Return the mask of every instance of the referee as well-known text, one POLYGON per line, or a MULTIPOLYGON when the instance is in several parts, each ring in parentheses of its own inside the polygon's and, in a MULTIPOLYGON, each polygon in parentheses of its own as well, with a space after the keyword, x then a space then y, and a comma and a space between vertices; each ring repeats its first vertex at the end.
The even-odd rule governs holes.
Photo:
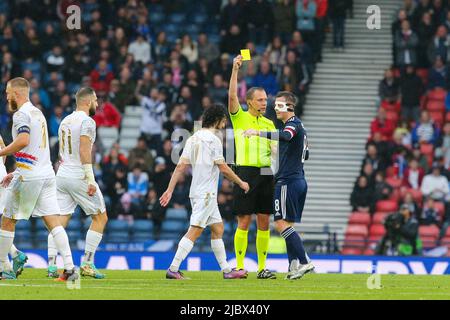
POLYGON ((267 94, 263 88, 255 87, 249 89, 246 96, 248 111, 244 111, 240 105, 237 93, 237 81, 239 69, 242 64, 242 56, 238 55, 233 61, 233 66, 229 88, 229 97, 228 108, 234 131, 236 157, 236 174, 243 180, 248 182, 251 190, 246 194, 235 184, 233 194, 234 198, 233 213, 237 216, 238 224, 234 239, 234 245, 237 262, 236 269, 244 269, 244 260, 248 243, 248 232, 252 219, 252 215, 256 214, 257 228, 256 245, 258 260, 257 279, 275 279, 276 275, 266 269, 266 259, 269 246, 270 232, 269 227, 274 186, 273 181, 273 175, 262 175, 261 170, 270 171, 271 159, 271 144, 270 140, 258 137, 244 138, 243 131, 250 129, 265 131, 271 131, 276 130, 273 122, 264 116, 267 104, 267 94))

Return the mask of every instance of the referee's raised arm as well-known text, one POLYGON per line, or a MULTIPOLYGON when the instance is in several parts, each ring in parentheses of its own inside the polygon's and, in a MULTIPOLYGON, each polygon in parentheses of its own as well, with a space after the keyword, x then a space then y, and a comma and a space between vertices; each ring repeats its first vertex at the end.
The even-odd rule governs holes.
POLYGON ((229 85, 228 97, 228 109, 229 113, 234 114, 239 111, 239 100, 237 92, 238 88, 238 73, 240 68, 242 64, 242 57, 243 56, 239 55, 234 58, 233 63, 232 72, 229 85))

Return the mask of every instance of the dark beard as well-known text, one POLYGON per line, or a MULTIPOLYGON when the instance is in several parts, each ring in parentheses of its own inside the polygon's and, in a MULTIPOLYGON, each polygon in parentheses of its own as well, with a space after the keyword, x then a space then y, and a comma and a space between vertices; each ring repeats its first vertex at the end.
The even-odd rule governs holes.
POLYGON ((89 116, 92 117, 96 114, 96 112, 95 108, 92 108, 92 106, 89 110, 89 116))
POLYGON ((9 104, 9 109, 10 113, 13 113, 17 111, 18 109, 18 105, 16 100, 11 100, 9 104))

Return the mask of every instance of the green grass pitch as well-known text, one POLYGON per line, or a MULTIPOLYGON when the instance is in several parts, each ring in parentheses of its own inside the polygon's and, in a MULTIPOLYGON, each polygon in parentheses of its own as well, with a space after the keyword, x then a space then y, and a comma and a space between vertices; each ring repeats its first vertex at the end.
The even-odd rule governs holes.
POLYGON ((23 299, 58 299, 62 300, 79 299, 151 299, 155 300, 172 299, 194 300, 199 299, 244 300, 248 299, 263 300, 292 299, 296 300, 347 299, 450 299, 450 276, 381 275, 381 289, 368 290, 366 283, 369 275, 319 274, 307 274, 301 280, 291 281, 284 280, 284 274, 278 274, 278 280, 256 280, 256 273, 250 273, 248 279, 232 280, 223 280, 220 272, 185 272, 192 279, 187 281, 165 280, 165 271, 105 271, 108 278, 101 280, 86 278, 81 278, 81 288, 77 290, 69 290, 65 284, 45 278, 45 269, 26 269, 19 279, 14 281, 0 280, 0 299, 4 300, 23 299))

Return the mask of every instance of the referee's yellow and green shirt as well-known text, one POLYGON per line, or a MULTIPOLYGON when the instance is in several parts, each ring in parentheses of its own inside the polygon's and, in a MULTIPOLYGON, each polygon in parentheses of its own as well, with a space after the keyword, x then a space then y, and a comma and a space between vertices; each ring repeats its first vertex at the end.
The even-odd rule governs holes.
POLYGON ((236 165, 241 166, 246 166, 262 168, 271 166, 271 141, 265 138, 254 136, 247 138, 243 136, 243 130, 252 129, 263 131, 275 131, 276 129, 273 121, 263 116, 258 117, 251 115, 248 111, 244 111, 240 105, 236 113, 230 113, 230 116, 234 132, 236 155, 236 165))

